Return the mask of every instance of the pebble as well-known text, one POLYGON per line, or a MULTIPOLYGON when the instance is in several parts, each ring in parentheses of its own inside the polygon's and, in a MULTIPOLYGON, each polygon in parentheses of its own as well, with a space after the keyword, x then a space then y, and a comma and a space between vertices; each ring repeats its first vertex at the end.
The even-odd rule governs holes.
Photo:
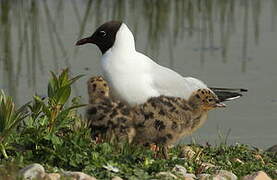
POLYGON ((236 162, 242 164, 244 164, 244 162, 238 158, 235 158, 231 161, 236 162))
POLYGON ((123 180, 123 179, 117 176, 116 176, 111 179, 113 180, 123 180))
POLYGON ((43 179, 44 180, 60 180, 61 176, 60 174, 56 173, 48 173, 47 175, 46 173, 43 179))
POLYGON ((19 173, 24 179, 40 179, 44 177, 45 175, 45 170, 43 166, 37 163, 35 163, 30 165, 29 165, 20 170, 19 173))
POLYGON ((176 176, 173 174, 169 172, 159 172, 159 173, 155 175, 158 177, 160 177, 164 179, 165 178, 169 178, 178 179, 177 176, 176 176))
POLYGON ((218 170, 217 172, 216 170, 216 175, 218 175, 227 178, 225 179, 233 180, 237 180, 238 178, 235 174, 229 171, 223 170, 218 170))
POLYGON ((73 172, 67 171, 62 173, 64 174, 62 175, 73 178, 73 180, 96 180, 96 178, 90 176, 84 173, 80 172, 73 172))
POLYGON ((197 177, 199 180, 209 180, 211 176, 212 175, 208 174, 202 173, 204 174, 198 174, 197 177))
POLYGON ((231 179, 227 179, 227 178, 220 175, 213 175, 211 176, 207 179, 204 180, 229 180, 231 179))
POLYGON ((191 173, 188 173, 184 175, 184 180, 192 180, 196 179, 196 176, 195 175, 191 173))
POLYGON ((259 172, 255 172, 249 175, 243 177, 243 180, 273 180, 263 171, 257 171, 259 172))
POLYGON ((175 172, 176 172, 176 174, 183 176, 184 176, 188 173, 187 172, 186 168, 180 165, 175 165, 175 166, 172 171, 175 172))

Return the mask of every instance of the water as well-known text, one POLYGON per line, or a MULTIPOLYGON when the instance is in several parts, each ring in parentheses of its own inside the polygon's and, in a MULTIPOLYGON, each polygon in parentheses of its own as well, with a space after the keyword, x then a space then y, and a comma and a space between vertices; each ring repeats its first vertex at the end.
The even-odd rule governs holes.
POLYGON ((240 142, 264 148, 276 144, 277 110, 277 73, 276 69, 277 37, 276 27, 277 15, 277 0, 208 0, 204 1, 182 0, 175 1, 165 0, 116 0, 112 1, 106 0, 47 0, 43 1, 27 0, 0 0, 0 88, 13 96, 17 104, 22 104, 31 98, 34 93, 45 95, 47 90, 47 82, 50 70, 57 72, 63 68, 69 67, 73 75, 82 74, 87 75, 74 86, 74 95, 81 96, 86 103, 86 80, 92 75, 100 74, 100 52, 94 45, 89 45, 78 48, 74 45, 79 38, 90 35, 99 25, 108 20, 115 19, 124 20, 135 34, 137 49, 163 65, 171 68, 185 76, 193 76, 203 80, 211 86, 234 87, 248 88, 249 92, 242 98, 236 101, 228 103, 228 108, 212 111, 207 123, 190 138, 186 138, 183 142, 188 142, 194 139, 198 142, 204 142, 217 143, 224 140, 226 136, 229 143, 240 142))

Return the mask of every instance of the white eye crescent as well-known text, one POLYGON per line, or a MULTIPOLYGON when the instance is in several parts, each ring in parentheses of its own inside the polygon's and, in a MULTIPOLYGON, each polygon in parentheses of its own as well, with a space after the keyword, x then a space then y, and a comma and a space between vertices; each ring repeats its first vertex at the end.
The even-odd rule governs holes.
POLYGON ((99 34, 103 37, 107 36, 106 35, 106 32, 104 31, 100 31, 99 34))

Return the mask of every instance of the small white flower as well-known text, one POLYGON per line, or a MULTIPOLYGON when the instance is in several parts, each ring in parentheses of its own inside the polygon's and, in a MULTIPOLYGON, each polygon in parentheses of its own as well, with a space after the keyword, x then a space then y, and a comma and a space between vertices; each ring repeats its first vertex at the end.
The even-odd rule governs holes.
POLYGON ((116 173, 120 171, 119 170, 118 168, 113 166, 109 164, 105 165, 103 165, 103 169, 104 168, 108 170, 116 173))

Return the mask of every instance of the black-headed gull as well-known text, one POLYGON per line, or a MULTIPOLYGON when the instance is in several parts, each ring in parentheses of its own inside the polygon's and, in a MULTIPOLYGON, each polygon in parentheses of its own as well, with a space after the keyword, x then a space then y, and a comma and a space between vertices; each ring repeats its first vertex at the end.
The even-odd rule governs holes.
MULTIPOLYGON (((102 52, 101 65, 104 78, 108 81, 108 83, 111 88, 112 96, 132 106, 146 102, 149 98, 163 95, 183 98, 188 99, 192 93, 199 89, 203 89, 208 88, 207 85, 200 80, 192 77, 184 77, 169 68, 161 66, 145 55, 137 51, 136 52, 134 36, 125 23, 118 21, 109 21, 100 26, 91 36, 80 40, 76 44, 77 46, 89 43, 96 44, 102 52)), ((221 101, 234 99, 241 96, 241 94, 237 92, 245 90, 243 89, 211 88, 221 101)))

